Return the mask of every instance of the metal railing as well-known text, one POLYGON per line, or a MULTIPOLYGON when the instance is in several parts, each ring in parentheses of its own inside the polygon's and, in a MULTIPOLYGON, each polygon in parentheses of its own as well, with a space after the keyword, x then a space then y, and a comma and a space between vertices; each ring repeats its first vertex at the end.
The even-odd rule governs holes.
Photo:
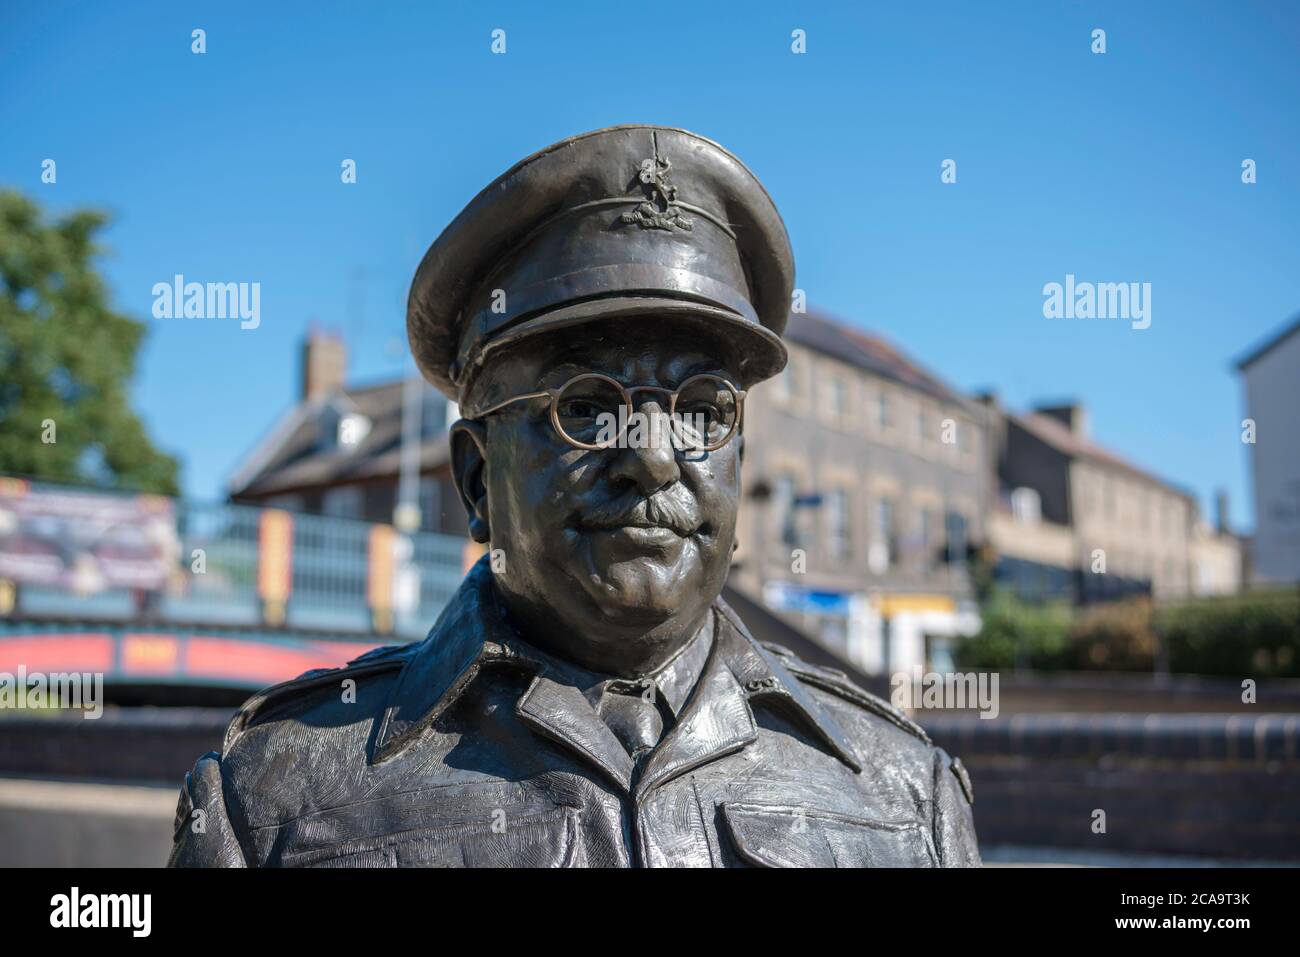
MULTIPOLYGON (((25 580, 20 575, 2 582, 10 595, 7 618, 146 622, 150 624, 195 624, 422 637, 462 581, 465 539, 429 533, 402 534, 390 526, 232 504, 202 504, 156 498, 148 537, 124 532, 121 521, 105 531, 93 510, 97 498, 120 507, 123 495, 21 482, 21 495, 48 493, 79 496, 81 514, 68 513, 49 518, 27 502, 21 519, 0 523, 0 558, 7 551, 29 560, 35 552, 47 565, 58 560, 69 568, 124 561, 120 541, 150 539, 146 557, 124 559, 162 565, 159 587, 142 589, 106 586, 84 587, 79 576, 65 573, 60 581, 25 580)), ((0 510, 15 511, 15 495, 0 498, 0 510)))

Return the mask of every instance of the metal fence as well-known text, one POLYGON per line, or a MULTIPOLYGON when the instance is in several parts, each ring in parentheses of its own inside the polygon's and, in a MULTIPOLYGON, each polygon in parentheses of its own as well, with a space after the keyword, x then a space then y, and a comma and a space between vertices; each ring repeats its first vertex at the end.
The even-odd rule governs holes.
MULTIPOLYGON (((148 589, 113 587, 82 588, 67 583, 11 582, 14 598, 7 614, 12 618, 48 618, 243 627, 248 626, 360 634, 389 633, 412 638, 424 635, 462 580, 465 540, 431 533, 401 534, 390 526, 231 504, 200 504, 178 500, 171 503, 175 532, 150 557, 166 564, 165 585, 148 589)), ((59 529, 45 541, 68 564, 91 562, 114 548, 99 529, 81 534, 94 519, 93 509, 85 519, 61 515, 59 529)), ((31 539, 17 543, 12 535, 0 547, 31 551, 31 539)), ((108 495, 84 490, 57 490, 82 497, 108 495)), ((31 482, 26 491, 41 492, 44 487, 31 482)))

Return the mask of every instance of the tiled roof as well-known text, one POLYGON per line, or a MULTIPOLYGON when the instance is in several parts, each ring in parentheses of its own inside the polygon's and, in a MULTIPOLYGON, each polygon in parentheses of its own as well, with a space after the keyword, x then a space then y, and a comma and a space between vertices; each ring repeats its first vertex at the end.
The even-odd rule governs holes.
MULTIPOLYGON (((326 486, 384 476, 395 476, 399 471, 403 382, 398 380, 360 388, 341 390, 327 399, 300 406, 286 435, 272 437, 273 446, 266 449, 267 458, 250 478, 236 480, 229 491, 236 496, 258 496, 301 488, 326 486), (331 403, 340 410, 360 413, 370 419, 371 429, 359 445, 350 448, 320 447, 318 437, 320 417, 331 403)), ((426 438, 421 444, 420 469, 425 470, 447 463, 449 454, 446 434, 426 438)))
POLYGON ((1037 412, 1022 416, 1008 413, 1008 417, 1042 442, 1073 458, 1084 458, 1099 462, 1161 486, 1185 498, 1195 499, 1191 493, 1130 462, 1121 456, 1083 435, 1076 433, 1058 419, 1046 414, 1037 412))
POLYGON ((791 314, 785 335, 785 339, 826 355, 840 359, 862 369, 946 401, 966 405, 970 401, 944 382, 880 337, 817 313, 791 314))

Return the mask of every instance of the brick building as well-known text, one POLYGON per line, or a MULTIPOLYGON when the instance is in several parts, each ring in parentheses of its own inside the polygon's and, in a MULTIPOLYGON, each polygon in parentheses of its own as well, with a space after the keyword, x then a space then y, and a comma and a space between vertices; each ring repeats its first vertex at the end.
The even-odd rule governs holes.
POLYGON ((465 514, 450 478, 446 427, 455 417, 455 405, 426 383, 395 380, 357 387, 346 383, 346 347, 339 338, 313 330, 302 346, 300 400, 282 415, 234 471, 228 485, 231 501, 282 508, 289 511, 376 522, 392 522, 398 500, 403 422, 418 436, 418 498, 421 530, 457 535, 466 534, 465 514))
POLYGON ((998 481, 989 516, 989 542, 997 558, 996 577, 1025 598, 1096 602, 1142 593, 1162 600, 1237 590, 1241 582, 1240 544, 1226 527, 1226 514, 1215 529, 1203 523, 1194 496, 1108 449, 1090 437, 1085 407, 1077 403, 1043 405, 1024 415, 1003 409, 993 396, 986 396, 992 464, 998 481))
POLYGON ((983 540, 987 479, 982 409, 882 339, 819 315, 795 314, 786 331, 790 362, 781 376, 754 389, 746 405, 745 497, 741 512, 735 581, 868 672, 889 673, 929 662, 944 663, 952 640, 979 627, 967 559, 971 544, 983 540))

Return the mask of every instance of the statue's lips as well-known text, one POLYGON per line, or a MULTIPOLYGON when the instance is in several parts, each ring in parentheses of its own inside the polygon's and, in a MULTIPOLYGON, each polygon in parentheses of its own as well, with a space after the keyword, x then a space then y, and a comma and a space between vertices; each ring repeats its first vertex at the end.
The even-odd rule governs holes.
POLYGON ((650 549, 674 550, 684 541, 705 531, 698 508, 688 493, 677 485, 646 498, 630 493, 624 493, 611 499, 583 509, 573 516, 573 523, 579 531, 596 541, 650 549))
POLYGON ((654 525, 623 525, 621 526, 609 526, 590 529, 594 533, 607 536, 614 541, 634 545, 653 547, 668 547, 687 536, 670 527, 654 525))

